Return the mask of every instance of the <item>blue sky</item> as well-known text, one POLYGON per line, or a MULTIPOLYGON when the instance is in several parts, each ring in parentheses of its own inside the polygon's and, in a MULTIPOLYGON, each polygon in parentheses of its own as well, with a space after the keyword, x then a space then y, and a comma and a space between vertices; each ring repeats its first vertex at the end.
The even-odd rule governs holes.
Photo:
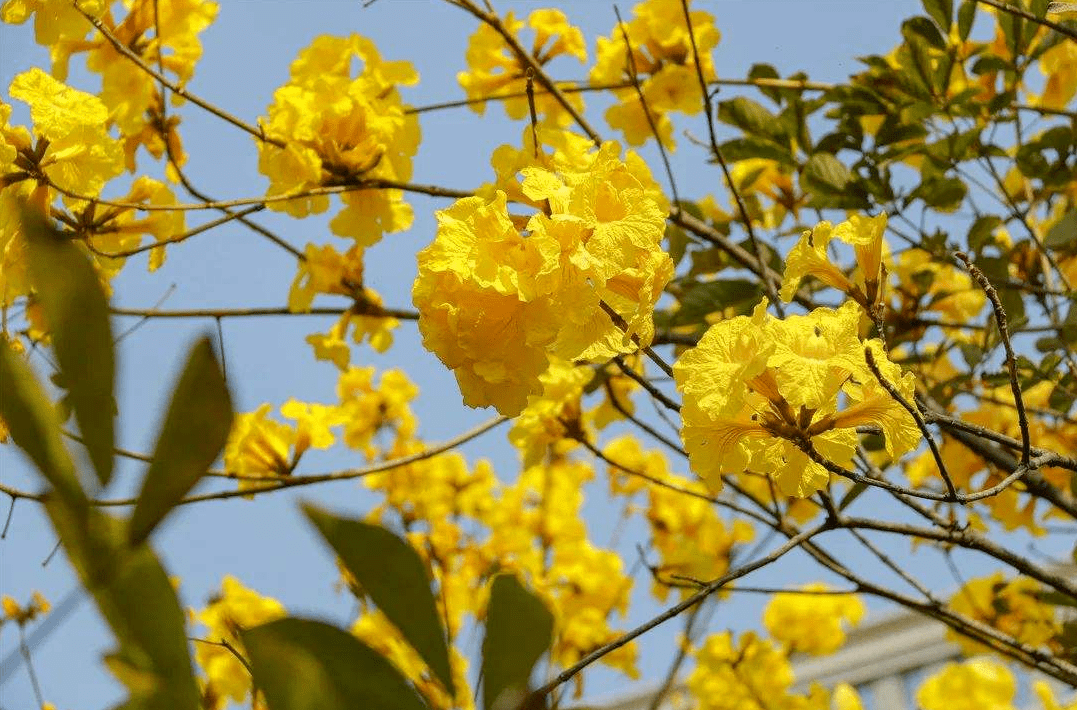
MULTIPOLYGON (((249 121, 262 114, 296 53, 318 35, 358 32, 374 40, 386 59, 408 59, 419 69, 421 84, 404 91, 405 101, 417 105, 462 98, 456 78, 475 19, 436 0, 381 0, 364 9, 358 0, 224 0, 218 20, 202 35, 205 53, 189 89, 249 121)), ((337 578, 332 558, 297 515, 297 499, 315 499, 360 515, 374 502, 358 483, 350 482, 261 497, 255 503, 239 499, 188 507, 175 514, 154 540, 170 571, 181 578, 183 603, 200 607, 225 574, 234 574, 252 588, 279 599, 294 613, 314 613, 342 622, 351 621, 353 602, 333 589, 337 578)), ((723 38, 713 56, 720 77, 741 78, 755 61, 773 64, 783 75, 802 69, 818 80, 839 80, 858 69, 856 55, 885 53, 898 41, 900 20, 920 10, 917 2, 733 0, 693 4, 714 14, 723 38)), ((241 227, 228 225, 170 249, 165 268, 146 274, 144 258, 134 258, 115 283, 115 305, 147 309, 167 295, 162 308, 283 306, 296 264, 288 254, 241 227)), ((279 405, 292 396, 313 401, 333 401, 337 370, 330 364, 315 362, 302 337, 329 327, 328 317, 235 319, 224 323, 224 353, 238 411, 251 411, 264 401, 279 405)), ((119 358, 120 444, 144 452, 152 447, 158 414, 190 339, 214 326, 211 321, 160 320, 146 324, 123 341, 119 358)), ((99 661, 111 641, 90 603, 84 600, 55 633, 34 648, 33 661, 46 698, 62 709, 108 707, 123 693, 99 661)), ((415 182, 470 189, 491 178, 488 155, 501 143, 518 143, 522 125, 508 122, 499 106, 490 106, 483 117, 461 108, 422 116, 423 143, 415 162, 415 182)), ((250 137, 189 104, 179 109, 193 182, 219 199, 260 195, 267 183, 256 171, 256 149, 250 137)), ((382 356, 365 347, 355 350, 353 363, 403 368, 422 389, 416 409, 424 438, 439 442, 490 416, 491 412, 464 409, 452 375, 421 346, 414 324, 403 323, 394 348, 382 356)), ((57 604, 76 583, 63 554, 41 567, 55 540, 40 512, 24 500, 17 506, 7 539, 0 543, 0 591, 24 600, 36 588, 57 604)), ((433 238, 433 211, 449 203, 414 195, 415 226, 405 234, 387 235, 366 257, 366 283, 382 294, 387 306, 410 308, 410 289, 415 270, 414 253, 433 238)), ((14 74, 48 62, 28 27, 0 26, 0 85, 6 88, 14 74)), ((720 172, 706 164, 703 150, 680 138, 673 160, 679 186, 687 198, 719 193, 720 172)), ((297 220, 264 212, 255 218, 300 248, 308 241, 346 244, 329 234, 324 219, 297 220)), ((593 57, 594 36, 609 34, 615 21, 611 3, 581 0, 560 5, 584 31, 593 57)), ((502 428, 463 448, 469 458, 489 457, 503 478, 514 478, 518 467, 502 428)), ((679 624, 673 622, 641 642, 641 667, 645 680, 663 675, 679 624)), ((759 600, 746 598, 721 602, 711 628, 750 628, 758 624, 759 600)), ((34 701, 25 667, 0 680, 0 707, 5 710, 33 707, 34 701)), ((601 500, 602 484, 591 493, 586 510, 593 540, 608 541, 619 511, 601 500)), ((7 446, 0 451, 3 482, 23 488, 36 486, 21 456, 7 446)), ((760 581, 778 584, 812 581, 819 574, 793 559, 779 574, 760 575, 760 581)), ((619 676, 601 670, 589 676, 588 695, 600 696, 624 687, 619 676)), ((304 460, 311 472, 358 464, 346 451, 304 460)), ((114 492, 118 495, 136 486, 141 468, 121 460, 114 492)), ((637 576, 638 610, 624 626, 640 622, 657 607, 646 601, 650 580, 637 576)), ((635 542, 646 542, 638 525, 622 532, 620 545, 631 561, 635 542)), ((601 121, 603 101, 590 97, 588 115, 605 137, 616 137, 601 121)), ((558 78, 583 78, 585 67, 568 60, 552 67, 558 78)), ((92 91, 99 84, 75 62, 70 83, 92 91)), ((550 3, 493 1, 497 9, 524 12, 550 3)), ((0 632, 0 659, 16 649, 13 628, 0 632)), ((16 103, 12 123, 26 123, 25 106, 16 103)), ((662 180, 653 149, 643 151, 662 180)), ((117 318, 117 333, 133 322, 117 318)), ((948 588, 950 578, 931 580, 948 588)), ((189 227, 208 217, 191 217, 189 227)))

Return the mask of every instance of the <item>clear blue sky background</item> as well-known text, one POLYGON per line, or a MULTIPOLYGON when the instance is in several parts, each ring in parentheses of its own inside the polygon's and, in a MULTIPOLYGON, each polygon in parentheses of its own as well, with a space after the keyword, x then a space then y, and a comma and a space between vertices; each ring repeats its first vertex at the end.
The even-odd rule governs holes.
MULTIPOLYGON (((410 59, 421 73, 421 84, 403 93, 414 106, 462 97, 454 75, 463 68, 466 43, 477 22, 461 11, 434 0, 381 0, 365 10, 358 0, 224 0, 218 20, 202 35, 205 53, 188 88, 249 121, 262 114, 297 52, 317 35, 357 32, 373 39, 386 59, 410 59)), ((225 574, 234 574, 252 588, 279 599, 294 613, 318 614, 345 624, 352 620, 353 601, 333 588, 338 577, 331 557, 296 514, 296 499, 316 499, 361 515, 375 500, 355 481, 299 491, 185 507, 173 515, 154 541, 171 573, 180 576, 183 604, 200 608, 225 574)), ((774 64, 783 75, 802 69, 818 80, 838 80, 857 70, 856 55, 886 53, 898 41, 900 20, 920 10, 918 2, 757 0, 694 3, 714 14, 723 37, 713 57, 720 77, 741 78, 755 61, 774 64)), ((115 305, 149 308, 171 290, 164 308, 283 306, 296 267, 292 257, 243 227, 228 225, 170 249, 166 266, 154 275, 145 272, 145 258, 134 258, 115 283, 115 305)), ((251 411, 264 401, 279 405, 291 396, 313 401, 335 401, 336 368, 314 360, 302 337, 328 328, 329 317, 235 319, 224 323, 224 352, 238 410, 251 411)), ((211 328, 212 322, 161 320, 148 323, 123 341, 119 362, 120 444, 136 451, 151 450, 160 406, 192 337, 211 328)), ((99 661, 112 642, 89 600, 84 599, 57 629, 33 649, 33 660, 46 698, 62 710, 108 707, 123 695, 99 661)), ((484 118, 462 108, 422 116, 423 142, 415 162, 415 181, 468 189, 490 179, 489 155, 499 143, 518 143, 522 124, 508 123, 500 107, 490 106, 484 118)), ((250 137, 189 104, 180 109, 190 177, 206 192, 220 199, 260 195, 267 182, 256 171, 256 149, 250 137)), ((352 362, 405 369, 423 391, 416 408, 424 438, 439 442, 490 416, 462 407, 454 379, 435 357, 422 350, 414 323, 399 327, 396 346, 384 356, 359 347, 352 362)), ((41 567, 56 539, 33 503, 19 503, 7 539, 0 543, 0 591, 24 601, 37 588, 56 604, 77 584, 63 554, 41 567)), ((409 307, 415 251, 431 241, 436 210, 448 202, 411 196, 417 218, 409 233, 389 236, 367 253, 366 278, 391 307, 409 307)), ((5 88, 16 73, 49 62, 27 27, 0 26, 0 84, 5 88)), ((724 203, 718 170, 705 164, 704 151, 681 138, 674 160, 680 191, 690 198, 716 192, 724 203)), ((594 0, 558 3, 493 1, 498 10, 561 6, 585 31, 593 58, 595 35, 610 33, 615 21, 611 3, 594 0)), ((264 212, 255 218, 301 248, 307 241, 345 243, 328 232, 323 219, 296 220, 264 212)), ((670 623, 642 640, 640 666, 645 679, 658 679, 665 672, 680 623, 670 623)), ((469 458, 490 457, 503 479, 513 479, 519 467, 502 428, 463 448, 469 458)), ((739 598, 721 602, 712 629, 757 627, 759 599, 739 598)), ((595 542, 607 542, 620 512, 601 502, 605 485, 600 477, 586 509, 595 542)), ((31 708, 35 704, 24 666, 0 680, 1 710, 31 708)), ((6 446, 0 452, 3 482, 23 488, 37 487, 20 454, 6 446)), ((810 565, 791 559, 779 571, 752 578, 775 584, 793 584, 822 578, 810 565)), ((303 472, 328 471, 361 463, 346 451, 304 458, 303 472)), ((599 670, 588 675, 588 697, 599 697, 624 688, 622 677, 599 670)), ((649 599, 649 578, 637 575, 635 612, 624 628, 643 620, 657 608, 649 599)), ((142 468, 121 460, 113 493, 120 495, 136 487, 142 468)), ((636 542, 646 543, 645 529, 631 524, 620 536, 619 548, 631 562, 636 542)), ((74 60, 70 83, 93 92, 99 83, 74 60)), ((605 102, 589 96, 589 116, 605 137, 616 137, 600 118, 605 102)), ((583 78, 587 69, 571 60, 553 65, 557 78, 583 78)), ((0 659, 17 649, 14 628, 0 633, 0 659)), ((27 123, 25 106, 15 102, 14 124, 27 123)), ((118 333, 134 322, 117 318, 113 326, 118 333)), ((192 214, 188 227, 213 217, 192 214)), ((654 152, 644 151, 662 181, 654 152)), ((929 581, 948 588, 953 582, 942 576, 929 581)))

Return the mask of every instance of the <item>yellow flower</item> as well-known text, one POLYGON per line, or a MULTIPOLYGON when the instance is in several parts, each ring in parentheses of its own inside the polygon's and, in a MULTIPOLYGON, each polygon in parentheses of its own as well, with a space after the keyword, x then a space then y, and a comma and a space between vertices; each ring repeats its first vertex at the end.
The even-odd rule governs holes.
POLYGON ((685 352, 673 368, 678 388, 684 395, 682 436, 694 471, 716 490, 721 488, 721 474, 749 471, 771 475, 784 495, 804 497, 825 486, 830 476, 825 467, 811 457, 815 454, 843 467, 849 466, 858 440, 855 428, 865 423, 882 427, 889 454, 896 458, 916 445, 920 434, 909 414, 881 388, 865 363, 865 348, 870 349, 882 375, 910 402, 913 398, 913 379, 890 362, 878 341, 861 342, 858 336, 859 306, 848 301, 838 310, 819 308, 808 314, 779 320, 767 315, 765 299, 750 316, 740 316, 712 325, 696 347, 685 352))
POLYGON ((1042 95, 1038 97, 1030 97, 1030 101, 1046 108, 1065 110, 1077 92, 1077 45, 1070 41, 1062 41, 1043 53, 1039 61, 1039 66, 1046 79, 1042 95))
MULTIPOLYGON (((0 18, 4 23, 21 24, 34 17, 35 40, 41 45, 51 47, 65 40, 81 40, 92 28, 85 18, 71 3, 64 0, 7 0, 0 9, 0 18)), ((99 16, 106 6, 105 0, 88 0, 80 3, 80 7, 91 15, 99 16)))
MULTIPOLYGON (((540 462, 545 456, 549 447, 556 446, 562 441, 583 434, 580 407, 580 401, 584 388, 594 375, 590 367, 575 367, 570 363, 556 359, 540 378, 543 385, 542 395, 530 395, 527 406, 515 421, 509 433, 509 439, 522 455, 524 469, 540 462)), ((559 454, 568 453, 566 448, 558 447, 559 454)), ((565 441, 571 447, 575 442, 565 441)))
POLYGON ((230 698, 234 703, 242 703, 251 690, 251 677, 247 668, 223 642, 240 654, 245 653, 239 634, 241 630, 253 627, 286 616, 286 610, 276 599, 262 596, 242 584, 229 574, 223 578, 220 594, 212 599, 200 612, 190 610, 191 618, 206 627, 205 642, 194 643, 195 660, 207 677, 207 690, 212 689, 211 695, 230 698))
MULTIPOLYGON (((54 79, 37 67, 14 77, 9 88, 9 95, 29 105, 37 143, 32 143, 29 134, 25 129, 4 127, 4 142, 16 148, 18 155, 13 161, 16 167, 24 171, 25 179, 35 179, 40 186, 51 182, 62 188, 77 193, 96 196, 107 181, 123 171, 123 148, 107 131, 108 110, 98 97, 71 88, 54 79)), ((52 199, 44 199, 41 206, 50 204, 52 199)), ((3 188, 11 184, 10 178, 3 188)))
MULTIPOLYGON (((1019 577, 1008 581, 1000 571, 992 575, 969 580, 950 600, 951 607, 956 612, 999 630, 1021 643, 1038 648, 1051 647, 1063 631, 1054 607, 1041 601, 1038 597, 1042 586, 1033 580, 1019 577)), ((960 645, 965 653, 971 655, 989 650, 986 646, 967 637, 948 630, 947 637, 960 645)))
MULTIPOLYGON (((470 100, 521 92, 526 88, 528 67, 507 44, 501 34, 487 23, 482 23, 470 38, 466 55, 468 71, 458 73, 457 79, 470 100)), ((571 25, 563 12, 556 9, 538 9, 530 14, 526 23, 535 33, 530 51, 542 66, 559 56, 572 56, 584 63, 587 59, 584 37, 580 29, 571 25)), ((536 113, 543 118, 543 122, 559 126, 567 125, 572 119, 555 97, 535 82, 534 100, 536 113)), ((501 101, 510 119, 518 120, 527 117, 530 108, 525 95, 501 101)), ((500 21, 506 30, 518 39, 525 22, 516 19, 514 13, 509 12, 500 21)), ((569 92, 567 98, 576 111, 583 112, 582 94, 569 92)), ((485 101, 470 104, 473 111, 482 115, 485 111, 485 101)))
POLYGON ((842 595, 814 594, 810 592, 826 592, 829 588, 824 584, 809 584, 802 588, 805 593, 787 592, 775 594, 770 600, 764 612, 763 621, 768 631, 773 638, 786 644, 788 651, 824 655, 835 652, 845 641, 843 621, 855 626, 859 622, 865 611, 863 603, 854 595, 842 595))
MULTIPOLYGON (((673 126, 668 114, 674 110, 691 116, 702 110, 703 104, 691 41, 680 0, 646 0, 633 8, 633 16, 624 26, 632 48, 633 61, 650 118, 634 87, 623 87, 612 90, 619 102, 606 111, 606 120, 611 126, 622 131, 630 145, 641 145, 654 135, 650 125, 653 120, 660 142, 669 149, 674 149, 673 126)), ((621 84, 630 71, 624 37, 620 27, 615 27, 609 37, 598 37, 595 63, 590 73, 591 82, 597 84, 621 84)), ((715 75, 711 52, 721 39, 711 14, 697 10, 690 13, 700 66, 705 80, 712 81, 715 75)))
POLYGON ((323 245, 307 244, 304 254, 306 258, 298 262, 298 270, 290 290, 288 301, 289 310, 296 312, 309 311, 314 297, 318 294, 337 294, 353 298, 361 297, 363 290, 363 250, 357 246, 353 246, 342 255, 331 245, 323 245))
MULTIPOLYGON (((288 194, 325 186, 357 186, 370 179, 407 181, 411 176, 411 161, 419 142, 418 117, 406 114, 396 86, 415 84, 419 76, 405 62, 384 62, 372 42, 355 34, 345 38, 319 36, 293 61, 290 80, 276 91, 264 125, 269 136, 286 144, 283 148, 266 141, 259 142, 259 170, 271 180, 266 196, 288 194), (355 57, 361 60, 364 68, 357 78, 351 76, 351 62, 355 57)), ((411 226, 412 212, 400 189, 362 189, 340 194, 345 207, 329 222, 333 233, 354 239, 359 246, 368 246, 379 240, 384 232, 400 231, 411 226)), ((329 200, 325 194, 269 203, 271 208, 299 217, 328 210, 329 200)))
POLYGON ((418 394, 418 389, 401 370, 386 370, 381 376, 378 386, 374 386, 374 367, 351 367, 340 373, 336 390, 340 401, 341 420, 344 424, 344 440, 347 446, 363 451, 367 458, 373 460, 381 452, 374 444, 375 437, 386 428, 394 431, 397 440, 407 442, 413 438, 418 424, 409 404, 418 394))
POLYGON ((885 297, 885 273, 883 262, 885 243, 883 237, 887 220, 886 214, 882 213, 871 219, 856 215, 835 227, 828 221, 821 222, 811 230, 805 231, 788 256, 781 291, 782 300, 792 300, 804 276, 811 275, 830 286, 844 292, 862 306, 870 316, 885 297), (854 247, 859 270, 855 281, 831 262, 828 248, 832 237, 854 247))
POLYGON ((1016 683, 1013 675, 1005 666, 985 659, 975 659, 961 663, 949 663, 942 670, 928 678, 920 687, 916 696, 917 701, 924 710, 1013 710, 1013 701, 1016 691, 1016 683))
POLYGON ((688 686, 701 710, 768 710, 775 707, 786 707, 789 689, 794 681, 794 675, 787 658, 776 645, 760 639, 752 632, 743 633, 735 645, 730 630, 707 638, 695 654, 697 666, 688 677, 688 686))
POLYGON ((568 360, 605 360, 615 354, 634 352, 653 338, 653 307, 673 272, 672 261, 660 248, 664 227, 664 204, 655 199, 653 181, 633 156, 621 162, 617 144, 606 143, 578 170, 568 164, 557 170, 538 167, 523 168, 522 194, 548 209, 525 220, 508 215, 505 193, 497 189, 491 198, 469 197, 438 213, 439 228, 434 242, 419 253, 419 276, 412 291, 425 344, 455 373, 468 406, 495 406, 502 414, 516 415, 541 388, 539 377, 548 367, 548 355, 568 360))

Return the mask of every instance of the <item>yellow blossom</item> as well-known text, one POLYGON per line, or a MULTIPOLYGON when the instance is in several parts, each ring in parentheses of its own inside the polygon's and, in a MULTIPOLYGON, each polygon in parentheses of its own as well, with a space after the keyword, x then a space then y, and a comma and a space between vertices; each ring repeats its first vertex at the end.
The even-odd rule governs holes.
POLYGON ((862 306, 869 315, 873 315, 877 306, 884 301, 885 293, 885 272, 883 266, 885 243, 883 237, 887 220, 886 214, 882 213, 871 219, 854 214, 846 221, 834 227, 829 221, 820 222, 815 228, 806 231, 787 257, 781 292, 782 300, 792 300, 804 276, 811 275, 830 286, 844 292, 862 306), (854 248, 859 271, 855 280, 832 263, 828 250, 832 237, 854 248))
POLYGON ((286 610, 276 599, 262 596, 243 585, 229 574, 222 581, 221 591, 200 612, 190 611, 191 618, 206 627, 204 638, 206 642, 194 644, 195 660, 206 676, 207 689, 212 688, 212 695, 227 698, 241 704, 251 691, 251 674, 233 651, 244 654, 245 650, 240 639, 240 631, 286 616, 286 610), (227 643, 232 649, 227 648, 223 643, 227 643))
POLYGON ((469 197, 438 213, 439 228, 434 243, 419 253, 419 274, 412 297, 419 310, 424 344, 454 370, 468 406, 494 405, 502 414, 518 414, 541 386, 539 376, 548 369, 549 355, 568 360, 604 360, 616 354, 633 352, 653 339, 653 308, 673 270, 672 260, 662 251, 663 205, 654 198, 653 182, 632 157, 621 162, 617 144, 604 143, 581 170, 525 167, 521 190, 532 202, 548 208, 524 220, 509 216, 504 192, 496 191, 491 198, 469 197))
MULTIPOLYGON (((649 124, 654 123, 660 141, 668 148, 674 149, 673 126, 668 113, 675 111, 692 115, 702 110, 703 104, 698 77, 699 70, 707 81, 714 80, 715 74, 711 53, 721 39, 711 14, 700 10, 691 11, 690 15, 699 64, 697 68, 681 0, 645 0, 633 7, 633 17, 623 25, 631 47, 636 77, 646 102, 646 111, 634 87, 628 86, 612 90, 619 101, 607 110, 606 119, 611 126, 622 131, 630 145, 641 145, 655 135, 649 124)), ((590 73, 591 82, 597 84, 621 84, 631 72, 622 27, 615 27, 609 37, 599 37, 597 41, 596 62, 590 73)))
POLYGON ((870 349, 881 373, 910 402, 913 398, 913 379, 890 362, 878 341, 861 342, 858 336, 859 306, 849 300, 838 310, 819 308, 809 314, 780 320, 767 315, 765 299, 750 316, 740 316, 712 325, 696 347, 685 352, 673 368, 678 388, 684 395, 682 436, 694 471, 714 489, 721 489, 721 474, 752 471, 772 476, 782 494, 804 497, 826 486, 830 473, 815 457, 846 467, 850 465, 857 441, 856 426, 871 424, 882 427, 889 454, 894 458, 916 446, 920 434, 910 415, 879 386, 866 364, 865 350, 870 349))
MULTIPOLYGON (((487 23, 481 23, 475 33, 470 37, 466 57, 469 70, 458 73, 457 79, 470 100, 523 92, 527 83, 528 65, 513 51, 499 32, 487 23)), ((562 10, 548 8, 532 11, 525 24, 534 32, 534 39, 529 49, 541 66, 560 56, 570 56, 586 63, 587 55, 583 35, 579 28, 572 26, 562 10)), ((534 102, 536 113, 549 123, 562 126, 573 120, 556 98, 535 82, 534 102)), ((519 120, 528 116, 529 106, 527 96, 518 96, 501 101, 510 119, 519 120)), ((505 30, 518 39, 525 22, 519 20, 509 11, 500 21, 505 30)), ((570 93, 565 96, 574 108, 582 114, 583 108, 582 94, 570 93)), ((472 110, 480 114, 485 113, 485 100, 470 104, 472 110)))
POLYGON ((349 447, 363 451, 369 460, 376 458, 380 450, 374 443, 376 436, 385 429, 393 430, 397 440, 407 442, 414 436, 417 424, 409 404, 418 394, 418 389, 401 370, 392 369, 382 373, 378 386, 374 384, 375 367, 353 367, 341 372, 337 385, 337 392, 340 402, 340 419, 344 425, 344 441, 349 447))
MULTIPOLYGON (((396 86, 415 84, 419 77, 406 62, 384 62, 372 42, 355 34, 345 38, 320 36, 301 52, 291 66, 291 79, 276 91, 264 125, 269 136, 284 143, 283 148, 268 141, 259 141, 259 170, 270 179, 268 197, 322 187, 357 186, 368 180, 407 181, 411 176, 411 160, 420 142, 417 116, 406 114, 396 86), (351 75, 351 61, 356 57, 363 62, 363 70, 356 78, 351 75)), ((378 242, 383 233, 400 231, 410 226, 413 214, 400 189, 349 190, 340 195, 345 208, 329 222, 333 233, 354 239, 362 247, 378 242)), ((325 194, 268 203, 271 208, 299 217, 328 210, 329 200, 325 194)))
MULTIPOLYGON (((509 433, 509 440, 521 451, 524 468, 529 468, 542 460, 550 446, 554 446, 564 440, 583 434, 580 407, 580 400, 584 388, 594 375, 589 367, 575 367, 564 361, 556 360, 540 378, 543 385, 542 395, 530 395, 528 405, 515 421, 509 433)), ((566 449, 560 448, 558 453, 567 453, 566 449)))
MULTIPOLYGON (((17 156, 13 160, 15 169, 23 171, 26 179, 33 179, 40 185, 54 184, 60 188, 77 193, 96 196, 107 181, 123 171, 123 149, 119 142, 107 133, 108 110, 98 97, 68 87, 36 67, 15 76, 10 85, 9 95, 29 104, 36 143, 24 128, 3 128, 4 142, 17 150, 17 156)), ((9 177, 2 187, 6 189, 13 181, 9 177)), ((42 208, 52 200, 47 198, 40 203, 42 208)))
MULTIPOLYGON (((1062 633, 1062 627, 1054 607, 1041 601, 1038 596, 1041 591, 1041 585, 1033 580, 1020 577, 1007 580, 1001 571, 992 575, 969 580, 951 599, 950 604, 954 611, 996 629, 1024 644, 1038 648, 1050 647, 1062 633)), ((948 638, 958 643, 966 654, 972 655, 989 649, 984 645, 969 638, 948 630, 948 638)))
POLYGON ((928 678, 917 691, 916 700, 924 710, 1013 710, 1013 701, 1016 691, 1016 683, 1013 675, 1005 666, 985 659, 975 659, 962 663, 949 663, 942 670, 928 678))
POLYGON ((825 594, 829 588, 823 584, 808 584, 801 589, 806 593, 786 592, 775 594, 769 602, 764 612, 763 621, 770 635, 776 640, 785 643, 790 652, 809 653, 815 655, 826 655, 840 648, 845 639, 843 621, 855 626, 864 615, 864 605, 855 595, 825 594))

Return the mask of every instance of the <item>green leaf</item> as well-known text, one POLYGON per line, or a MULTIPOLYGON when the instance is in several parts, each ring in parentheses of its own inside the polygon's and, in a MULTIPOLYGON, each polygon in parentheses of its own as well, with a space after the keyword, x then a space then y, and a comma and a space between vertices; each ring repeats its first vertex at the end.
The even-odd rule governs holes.
POLYGON ((0 415, 8 427, 13 441, 24 450, 41 473, 56 490, 58 495, 73 506, 84 507, 89 503, 80 484, 72 461, 62 441, 60 429, 55 410, 40 387, 31 369, 11 348, 5 339, 0 338, 0 415))
POLYGON ((1052 248, 1070 250, 1077 247, 1077 209, 1072 209, 1050 228, 1044 240, 1045 245, 1052 248))
POLYGON ((553 617, 540 599, 527 590, 513 574, 500 574, 493 581, 486 618, 486 630, 482 648, 483 706, 485 710, 506 710, 518 708, 527 696, 530 677, 535 664, 550 646, 553 629, 553 617))
POLYGON ((141 491, 130 521, 129 540, 132 545, 140 544, 184 496, 193 488, 224 447, 232 422, 232 406, 226 383, 209 339, 203 337, 192 347, 182 374, 173 391, 172 399, 159 434, 152 461, 146 474, 141 491))
POLYGON ((737 97, 730 100, 719 102, 717 109, 717 118, 722 122, 739 127, 746 133, 775 141, 780 144, 784 144, 786 136, 784 129, 777 117, 756 101, 745 97, 737 97))
POLYGON ((945 49, 946 45, 945 41, 936 24, 926 17, 920 16, 914 16, 904 21, 901 28, 902 34, 908 39, 912 36, 921 38, 931 46, 936 49, 945 49))
POLYGON ((169 577, 150 547, 128 548, 123 540, 124 525, 119 520, 93 509, 73 510, 60 498, 46 502, 46 509, 68 556, 84 585, 93 595, 99 609, 119 642, 119 649, 107 657, 111 667, 124 669, 121 680, 126 680, 138 707, 156 710, 195 710, 202 706, 190 659, 184 615, 169 577))
POLYGON ((25 213, 24 224, 29 244, 29 261, 33 280, 50 330, 54 353, 69 386, 70 400, 89 457, 102 484, 109 483, 113 466, 114 426, 114 356, 107 300, 91 263, 72 242, 30 213, 25 213))
POLYGON ((925 10, 943 32, 947 32, 952 24, 953 12, 953 4, 952 0, 922 0, 922 4, 925 10))
POLYGON ((933 178, 924 179, 917 188, 913 190, 906 199, 906 205, 916 198, 921 199, 928 206, 943 212, 951 212, 959 208, 967 193, 967 185, 958 178, 933 178))
POLYGON ((796 162, 789 148, 764 138, 751 136, 727 141, 720 145, 722 157, 730 164, 734 162, 750 158, 765 158, 775 160, 787 166, 794 166, 796 162))
POLYGON ((698 283, 687 287, 679 297, 680 308, 674 313, 670 324, 674 326, 695 324, 702 321, 707 314, 734 305, 758 303, 762 295, 761 287, 757 282, 741 279, 731 279, 698 283))
POLYGON ((808 185, 801 185, 812 192, 826 195, 842 193, 854 179, 853 174, 834 155, 820 152, 811 156, 805 165, 801 177, 801 182, 808 185))
POLYGON ((319 621, 297 618, 284 618, 242 631, 241 638, 250 658, 254 685, 263 691, 270 710, 355 710, 366 708, 373 710, 427 710, 427 706, 413 688, 387 659, 345 631, 319 621))
POLYGON ((438 615, 425 567, 419 556, 409 544, 385 528, 360 521, 336 517, 311 505, 304 505, 303 510, 374 603, 400 631, 450 693, 454 691, 445 634, 438 615))
POLYGON ((976 0, 963 0, 958 10, 957 16, 959 36, 962 42, 968 39, 976 14, 976 0))

